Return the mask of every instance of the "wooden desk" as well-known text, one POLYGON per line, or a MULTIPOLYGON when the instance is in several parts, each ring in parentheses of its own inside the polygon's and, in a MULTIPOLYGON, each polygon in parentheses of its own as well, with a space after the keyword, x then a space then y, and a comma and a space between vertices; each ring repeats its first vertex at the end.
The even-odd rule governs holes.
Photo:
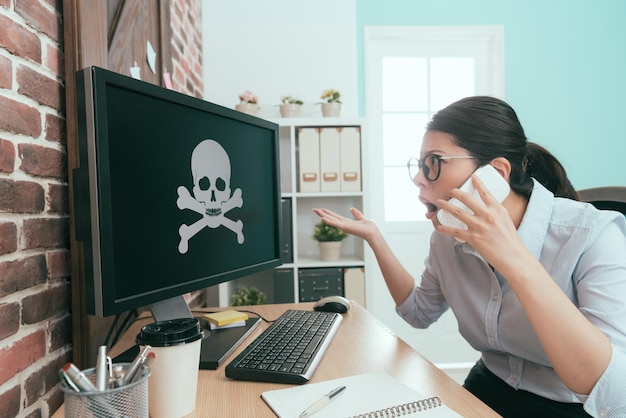
MULTIPOLYGON (((500 417, 496 413, 395 335, 362 307, 353 302, 353 307, 347 314, 310 382, 317 382, 347 376, 375 371, 387 373, 428 397, 439 396, 445 404, 467 418, 479 418, 500 417)), ((187 417, 275 417, 273 413, 260 397, 263 391, 290 387, 294 385, 230 380, 225 377, 223 364, 218 370, 200 370, 198 380, 197 399, 195 411, 187 417)), ((241 308, 256 312, 268 320, 274 320, 287 309, 311 309, 312 303, 295 304, 265 305, 241 308)), ((140 327, 152 319, 136 322, 110 354, 114 356, 128 348, 132 345, 140 327)), ((263 322, 254 330, 249 342, 268 326, 263 322)), ((63 406, 52 417, 59 418, 64 417, 63 406)), ((245 342, 231 357, 243 350, 245 342)))

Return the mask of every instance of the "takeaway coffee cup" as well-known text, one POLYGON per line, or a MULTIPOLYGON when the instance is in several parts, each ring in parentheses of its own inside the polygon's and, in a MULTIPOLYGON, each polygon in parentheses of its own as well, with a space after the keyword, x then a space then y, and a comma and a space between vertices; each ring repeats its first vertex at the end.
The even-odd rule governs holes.
POLYGON ((155 353, 156 357, 151 365, 151 375, 148 381, 148 390, 149 410, 151 418, 177 418, 190 414, 195 408, 199 362, 203 332, 198 320, 194 318, 183 318, 156 322, 142 327, 140 332, 137 336, 136 341, 140 346, 151 346, 150 351, 155 353))

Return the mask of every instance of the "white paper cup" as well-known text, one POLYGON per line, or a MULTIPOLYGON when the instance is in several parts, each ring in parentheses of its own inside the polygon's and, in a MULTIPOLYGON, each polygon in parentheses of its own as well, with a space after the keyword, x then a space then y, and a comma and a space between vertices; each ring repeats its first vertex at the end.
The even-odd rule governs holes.
POLYGON ((201 342, 203 332, 197 319, 188 318, 156 322, 143 327, 137 337, 137 343, 143 347, 149 344, 156 357, 151 365, 151 375, 148 381, 148 390, 149 410, 151 418, 179 418, 189 414, 195 409, 201 342))

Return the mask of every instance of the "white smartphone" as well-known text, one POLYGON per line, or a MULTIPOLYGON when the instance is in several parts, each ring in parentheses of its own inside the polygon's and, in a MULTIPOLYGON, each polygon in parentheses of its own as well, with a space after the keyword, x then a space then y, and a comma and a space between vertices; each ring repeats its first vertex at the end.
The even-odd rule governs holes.
MULTIPOLYGON (((479 177, 493 196, 501 203, 509 194, 510 190, 509 185, 503 177, 489 164, 478 168, 474 173, 479 177)), ((437 220, 443 225, 459 229, 467 229, 467 225, 446 211, 442 209, 437 214, 437 220)), ((473 184, 470 176, 459 189, 475 197, 481 202, 483 202, 473 184)), ((469 213, 473 213, 470 209, 456 198, 451 198, 449 202, 461 208, 469 213)), ((457 239, 458 241, 463 242, 462 240, 457 239)))

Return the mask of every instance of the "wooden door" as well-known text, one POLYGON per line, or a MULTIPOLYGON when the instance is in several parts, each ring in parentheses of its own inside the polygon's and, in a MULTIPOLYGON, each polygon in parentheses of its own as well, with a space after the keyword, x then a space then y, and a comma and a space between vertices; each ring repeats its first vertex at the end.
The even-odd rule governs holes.
MULTIPOLYGON (((76 121, 75 74, 77 70, 91 66, 98 66, 130 76, 130 69, 136 62, 140 70, 142 80, 160 85, 164 69, 171 69, 171 53, 170 4, 168 0, 63 0, 66 80, 66 111, 69 195, 70 201, 70 217, 74 217, 72 191, 72 170, 78 166, 78 147, 76 121), (150 67, 147 59, 148 41, 156 53, 154 72, 150 67)), ((113 318, 99 318, 86 314, 84 278, 79 261, 82 257, 82 244, 76 241, 73 226, 70 226, 70 240, 72 259, 72 279, 73 361, 81 368, 92 367, 95 363, 97 349, 104 341, 113 318)))

